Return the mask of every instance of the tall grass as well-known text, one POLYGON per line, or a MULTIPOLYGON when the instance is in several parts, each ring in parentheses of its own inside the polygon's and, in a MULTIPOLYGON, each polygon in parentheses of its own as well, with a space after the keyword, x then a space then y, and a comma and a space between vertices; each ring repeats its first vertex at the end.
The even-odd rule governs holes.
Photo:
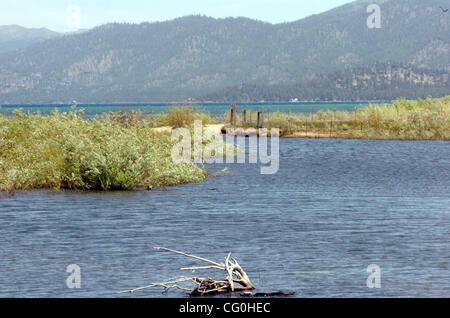
MULTIPOLYGON (((450 96, 442 98, 411 101, 400 99, 391 104, 383 105, 371 105, 367 107, 357 109, 353 112, 337 111, 321 111, 309 114, 291 114, 278 112, 272 113, 266 113, 264 123, 266 128, 279 128, 282 136, 313 137, 354 138, 381 139, 405 139, 428 140, 450 140, 450 96)), ((256 127, 256 123, 243 123, 238 116, 238 125, 245 127, 256 127)), ((227 118, 229 123, 229 114, 227 118)))
POLYGON ((9 191, 42 188, 96 190, 119 190, 151 185, 155 187, 202 181, 207 177, 207 173, 195 165, 190 163, 174 164, 171 159, 172 142, 169 135, 154 133, 152 129, 154 125, 149 121, 126 116, 108 114, 88 121, 82 118, 82 112, 74 110, 68 113, 53 112, 52 115, 26 114, 21 111, 15 111, 13 117, 0 115, 0 191, 9 191))
POLYGON ((336 130, 342 132, 346 124, 348 130, 354 135, 358 137, 363 137, 387 139, 437 139, 450 140, 450 95, 444 98, 410 101, 403 99, 399 99, 393 103, 388 105, 370 105, 369 107, 359 109, 348 115, 348 124, 337 121, 336 130))
POLYGON ((156 126, 169 126, 173 128, 189 127, 189 126, 193 125, 195 120, 201 120, 204 126, 205 125, 216 123, 215 122, 208 113, 201 112, 199 109, 193 106, 175 106, 168 109, 167 113, 158 114, 156 117, 156 126))

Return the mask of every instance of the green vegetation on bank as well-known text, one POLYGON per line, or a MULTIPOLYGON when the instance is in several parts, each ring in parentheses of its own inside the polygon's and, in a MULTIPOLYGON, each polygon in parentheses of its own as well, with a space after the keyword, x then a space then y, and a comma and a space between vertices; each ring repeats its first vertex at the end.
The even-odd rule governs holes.
MULTIPOLYGON (((52 115, 26 114, 20 111, 15 111, 13 116, 0 115, 0 191, 28 190, 41 188, 93 190, 118 190, 144 186, 160 187, 202 181, 207 177, 207 173, 196 165, 191 163, 173 164, 171 154, 174 143, 169 134, 153 132, 154 123, 140 113, 107 114, 92 120, 82 119, 82 111, 74 110, 68 113, 59 113, 55 111, 52 115)), ((166 120, 171 120, 169 115, 166 120)))
POLYGON ((201 120, 203 125, 207 125, 215 123, 215 122, 208 113, 205 113, 192 106, 175 106, 168 109, 166 113, 157 114, 155 119, 157 126, 169 126, 173 128, 177 128, 189 126, 193 124, 195 120, 201 120))
MULTIPOLYGON (((157 187, 198 182, 208 177, 208 173, 193 163, 173 163, 171 153, 176 142, 171 139, 170 128, 159 131, 156 127, 187 127, 192 134, 194 120, 200 120, 206 125, 229 120, 229 113, 223 118, 212 119, 209 114, 199 112, 195 107, 173 107, 163 114, 145 114, 139 111, 110 113, 87 120, 83 118, 83 111, 74 109, 67 114, 54 111, 51 115, 29 114, 18 110, 12 115, 0 114, 0 192, 7 191, 38 189, 119 190, 150 186, 157 187)), ((444 98, 413 101, 400 99, 389 105, 373 105, 350 112, 332 111, 321 111, 309 114, 266 113, 264 124, 266 128, 279 128, 283 137, 308 137, 425 140, 450 140, 450 95, 444 98)), ((255 127, 256 114, 248 111, 246 124, 238 115, 237 126, 246 128, 255 127)), ((235 147, 224 144, 224 153, 237 153, 226 151, 227 147, 235 147)), ((204 148, 212 140, 203 140, 204 148)))
POLYGON ((109 114, 113 120, 126 125, 135 125, 136 123, 146 121, 152 128, 163 127, 169 127, 174 128, 189 127, 193 125, 195 120, 201 120, 203 125, 207 125, 216 123, 209 113, 201 112, 197 107, 190 105, 186 106, 175 106, 168 108, 166 112, 154 114, 147 114, 140 111, 122 111, 111 113, 109 114))
MULTIPOLYGON (((400 99, 391 104, 385 105, 370 105, 369 107, 359 108, 352 112, 338 111, 321 111, 309 114, 271 113, 265 113, 264 128, 279 128, 282 137, 320 137, 343 138, 374 139, 428 140, 450 140, 450 96, 442 98, 412 101, 400 99)), ((256 127, 256 114, 247 112, 247 120, 252 122, 242 123, 242 117, 238 115, 238 126, 245 127, 256 127)), ((225 118, 229 123, 229 113, 225 118)))

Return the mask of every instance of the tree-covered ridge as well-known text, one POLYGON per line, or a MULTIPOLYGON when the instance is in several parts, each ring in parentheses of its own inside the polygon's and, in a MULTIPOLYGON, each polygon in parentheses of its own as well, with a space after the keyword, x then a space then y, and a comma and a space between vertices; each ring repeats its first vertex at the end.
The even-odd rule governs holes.
POLYGON ((369 67, 349 68, 339 72, 319 75, 309 81, 294 84, 272 85, 244 84, 224 89, 200 98, 205 101, 211 100, 224 102, 235 101, 249 102, 270 101, 289 101, 293 100, 306 101, 346 101, 369 100, 394 100, 400 96, 409 99, 446 96, 450 90, 449 75, 447 71, 437 71, 386 63, 380 63, 369 67))
POLYGON ((400 0, 370 1, 380 3, 382 10, 382 29, 368 29, 366 23, 368 2, 360 0, 324 13, 293 22, 274 25, 245 18, 214 19, 202 16, 190 16, 165 22, 134 24, 106 24, 83 34, 67 35, 36 44, 22 51, 0 55, 0 103, 43 103, 56 102, 67 103, 76 100, 83 103, 172 101, 205 96, 235 85, 293 85, 313 80, 319 74, 328 74, 389 61, 402 65, 448 72, 450 64, 448 18, 439 7, 442 0, 400 0))

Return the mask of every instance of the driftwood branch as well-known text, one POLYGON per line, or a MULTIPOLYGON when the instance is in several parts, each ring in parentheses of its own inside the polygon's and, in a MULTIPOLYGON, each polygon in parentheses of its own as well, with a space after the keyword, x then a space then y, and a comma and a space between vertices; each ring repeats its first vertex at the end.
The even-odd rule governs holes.
POLYGON ((248 276, 235 259, 231 257, 231 253, 228 254, 224 263, 215 262, 205 258, 170 249, 163 247, 155 247, 155 250, 171 252, 180 255, 198 260, 210 264, 209 266, 201 266, 180 268, 180 270, 185 271, 191 270, 192 271, 201 270, 218 269, 227 273, 227 277, 223 280, 216 280, 212 278, 188 277, 183 277, 176 280, 163 283, 156 283, 146 286, 119 292, 120 293, 133 293, 142 290, 155 287, 163 287, 166 291, 175 288, 185 291, 189 291, 191 295, 201 296, 219 293, 224 293, 238 291, 247 291, 255 289, 248 276), (196 287, 190 288, 185 287, 179 284, 187 282, 191 283, 196 287))
POLYGON ((219 263, 217 263, 215 262, 204 258, 193 255, 188 254, 174 250, 168 248, 162 247, 156 247, 153 249, 160 251, 166 251, 171 252, 188 257, 203 261, 204 262, 206 262, 216 266, 223 267, 226 265, 219 263))
POLYGON ((240 294, 241 296, 252 297, 264 297, 283 296, 290 296, 295 295, 295 292, 287 292, 279 291, 277 292, 243 292, 240 294))
POLYGON ((180 268, 181 271, 191 271, 202 270, 213 269, 217 269, 221 270, 224 268, 217 266, 207 266, 201 267, 201 266, 199 267, 194 267, 180 268))
POLYGON ((232 257, 230 252, 225 259, 224 263, 215 262, 205 258, 178 251, 163 247, 155 247, 156 250, 169 252, 198 260, 210 264, 207 266, 198 266, 186 267, 179 269, 182 271, 195 271, 216 269, 228 273, 224 280, 218 280, 208 277, 204 278, 195 276, 189 277, 182 277, 178 279, 162 283, 154 283, 146 286, 119 292, 117 293, 133 293, 142 290, 155 287, 162 287, 167 291, 171 289, 177 289, 189 292, 191 296, 202 296, 220 293, 234 292, 239 291, 241 296, 253 297, 276 296, 285 296, 294 295, 294 292, 264 292, 260 293, 252 292, 255 288, 248 276, 239 264, 236 259, 232 257), (186 283, 190 283, 190 287, 181 285, 186 283))
POLYGON ((176 288, 187 291, 190 291, 190 289, 187 289, 178 285, 178 284, 184 282, 191 281, 194 279, 191 277, 185 277, 177 280, 163 283, 154 283, 150 285, 133 289, 129 290, 126 290, 118 292, 118 294, 127 293, 134 293, 134 292, 154 287, 163 287, 167 289, 176 288))

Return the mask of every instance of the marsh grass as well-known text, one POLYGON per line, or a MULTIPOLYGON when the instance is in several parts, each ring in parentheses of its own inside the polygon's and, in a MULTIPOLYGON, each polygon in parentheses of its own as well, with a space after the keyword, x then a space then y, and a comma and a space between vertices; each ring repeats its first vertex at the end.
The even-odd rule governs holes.
POLYGON ((68 113, 59 113, 55 111, 50 115, 26 114, 21 111, 15 111, 13 116, 0 115, 0 191, 11 191, 43 188, 93 190, 121 190, 150 185, 156 187, 203 181, 209 175, 197 165, 189 163, 174 164, 171 159, 171 151, 174 143, 168 134, 153 133, 153 123, 139 114, 109 114, 89 120, 82 119, 82 111, 73 110, 68 113))
MULTIPOLYGON (((281 137, 321 137, 344 138, 425 140, 450 140, 450 96, 442 98, 412 101, 400 99, 391 104, 379 105, 371 105, 367 107, 356 109, 352 112, 336 111, 331 110, 308 114, 291 114, 279 112, 266 113, 264 123, 265 128, 279 128, 281 137)), ((243 123, 240 116, 238 116, 238 125, 245 128, 251 127, 256 129, 256 123, 243 123)), ((229 121, 229 115, 224 117, 229 121)))
MULTIPOLYGON (((200 182, 208 177, 208 173, 193 163, 173 164, 171 153, 175 143, 169 133, 156 133, 154 127, 169 126, 174 128, 187 127, 192 133, 194 120, 201 120, 204 126, 218 121, 192 106, 170 108, 165 114, 145 114, 138 111, 110 113, 87 120, 83 118, 83 111, 75 108, 65 114, 55 111, 50 115, 32 114, 17 110, 11 115, 0 114, 0 191, 12 192, 16 190, 24 190, 44 188, 57 189, 102 190, 121 190, 148 186, 157 187, 196 182, 200 182)), ((450 96, 443 98, 412 101, 400 99, 389 105, 373 105, 350 112, 320 111, 313 114, 291 114, 278 112, 266 114, 265 128, 280 128, 281 136, 382 139, 435 140, 450 140, 450 96)), ((256 114, 247 111, 247 123, 242 123, 242 117, 238 115, 238 123, 245 128, 256 128, 256 114)), ((224 144, 223 153, 238 153, 234 146, 224 144)), ((208 141, 202 141, 205 148, 208 141)))
POLYGON ((155 116, 156 125, 160 127, 163 126, 169 126, 173 128, 179 128, 192 126, 196 120, 202 120, 203 125, 207 125, 216 123, 216 121, 207 113, 200 111, 198 107, 194 106, 175 106, 168 109, 166 113, 159 114, 155 116))
POLYGON ((354 113, 346 114, 347 120, 337 120, 335 124, 335 129, 337 133, 345 133, 360 138, 389 139, 450 140, 450 96, 447 97, 439 99, 431 99, 411 101, 400 99, 391 104, 385 105, 371 105, 366 108, 357 109, 354 113))

